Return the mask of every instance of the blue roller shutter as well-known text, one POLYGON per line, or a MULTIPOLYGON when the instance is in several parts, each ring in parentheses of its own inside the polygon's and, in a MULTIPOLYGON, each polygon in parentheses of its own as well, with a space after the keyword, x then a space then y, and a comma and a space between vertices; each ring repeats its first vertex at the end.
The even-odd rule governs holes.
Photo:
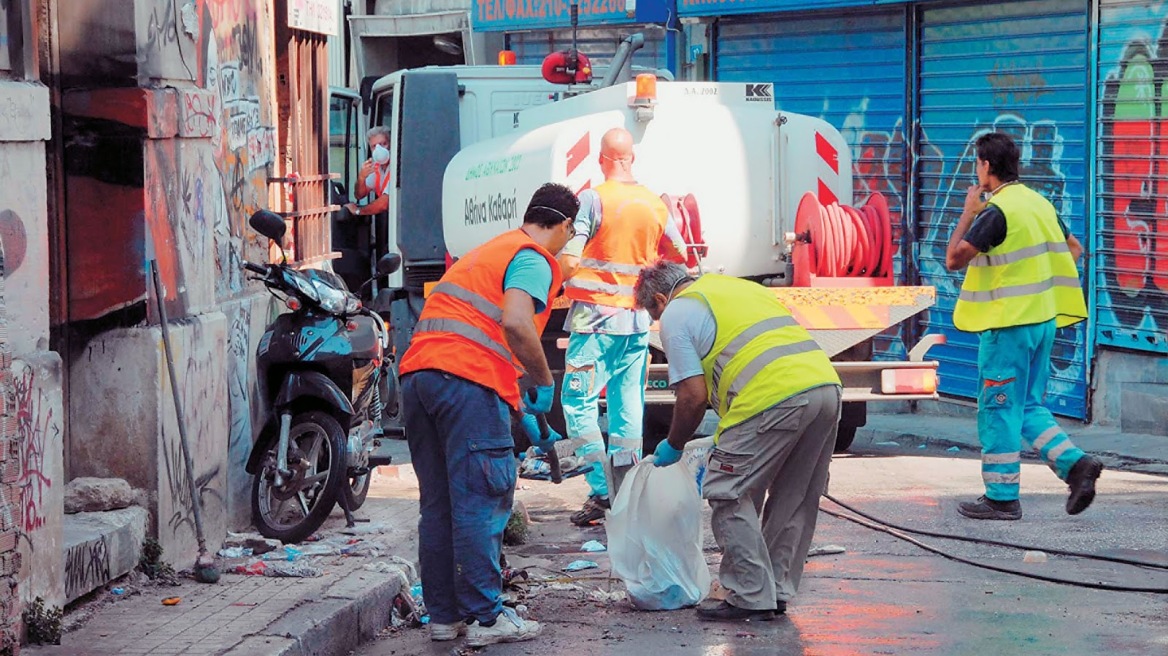
MULTIPOLYGON (((663 29, 650 26, 622 26, 618 28, 601 29, 593 28, 579 30, 577 36, 577 49, 587 55, 595 67, 607 67, 622 40, 631 33, 641 32, 645 37, 645 45, 633 55, 633 65, 662 70, 667 67, 666 41, 663 29)), ((570 48, 572 41, 571 30, 549 30, 545 31, 517 32, 508 34, 509 47, 516 52, 517 63, 523 65, 538 65, 550 53, 570 48)))
MULTIPOLYGON (((975 399, 979 389, 977 370, 977 336, 955 330, 952 313, 964 274, 946 271, 945 256, 949 235, 960 214, 968 186, 976 181, 973 141, 984 132, 999 130, 1013 135, 1022 150, 1021 180, 1050 199, 1076 236, 1086 244, 1086 191, 1088 179, 1088 77, 1089 25, 1087 0, 1021 0, 960 6, 922 7, 920 25, 919 100, 920 154, 917 166, 920 212, 918 266, 923 284, 937 287, 937 304, 924 319, 925 332, 947 334, 949 345, 930 351, 941 363, 941 392, 975 399)), ((1053 412, 1082 419, 1087 415, 1089 344, 1085 322, 1059 331, 1051 363, 1053 376, 1045 402, 1053 412)))
POLYGON ((1168 352, 1168 217, 1168 123, 1164 118, 1168 113, 1168 14, 1163 5, 1129 0, 1104 0, 1100 5, 1098 75, 1102 135, 1098 148, 1098 191, 1096 203, 1099 231, 1096 283, 1097 343, 1159 353, 1168 352))
MULTIPOLYGON (((718 22, 715 46, 715 74, 718 81, 773 82, 777 109, 823 118, 839 129, 852 148, 854 199, 860 204, 870 192, 879 191, 888 199, 897 236, 903 234, 906 178, 904 173, 907 154, 903 130, 906 107, 906 11, 904 6, 878 9, 726 18, 718 22)), ((905 351, 900 325, 876 338, 875 349, 879 357, 904 357, 905 351)), ((903 280, 903 258, 898 254, 893 261, 898 280, 903 280)))

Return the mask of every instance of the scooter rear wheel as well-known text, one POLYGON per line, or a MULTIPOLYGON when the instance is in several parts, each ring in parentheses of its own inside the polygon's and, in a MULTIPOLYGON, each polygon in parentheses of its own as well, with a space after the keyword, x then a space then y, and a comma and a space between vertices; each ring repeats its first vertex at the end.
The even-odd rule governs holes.
POLYGON ((261 535, 288 543, 301 542, 315 532, 327 519, 343 490, 351 482, 347 476, 346 437, 337 420, 325 412, 313 411, 294 415, 290 429, 289 452, 289 468, 294 473, 280 486, 275 485, 276 442, 272 444, 264 459, 261 471, 254 477, 251 496, 253 521, 261 535))

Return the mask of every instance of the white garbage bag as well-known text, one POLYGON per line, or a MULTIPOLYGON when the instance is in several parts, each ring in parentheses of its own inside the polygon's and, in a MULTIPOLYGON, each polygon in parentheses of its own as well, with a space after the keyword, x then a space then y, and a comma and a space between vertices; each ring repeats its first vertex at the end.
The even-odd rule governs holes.
POLYGON ((626 476, 615 498, 605 523, 612 571, 625 582, 631 602, 638 608, 645 610, 671 610, 695 605, 703 599, 710 588, 711 577, 702 548, 702 502, 695 479, 696 472, 684 462, 661 468, 653 467, 651 456, 635 466, 626 476))

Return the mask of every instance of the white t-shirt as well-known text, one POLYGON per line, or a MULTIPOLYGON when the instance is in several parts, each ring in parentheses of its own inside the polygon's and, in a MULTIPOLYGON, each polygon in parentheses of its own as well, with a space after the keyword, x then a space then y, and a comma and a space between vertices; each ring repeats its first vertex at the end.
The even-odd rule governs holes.
POLYGON ((668 363, 669 381, 670 386, 674 386, 684 379, 703 375, 702 359, 708 355, 715 342, 717 327, 716 320, 708 305, 699 299, 684 297, 672 299, 667 306, 660 320, 660 336, 668 363))

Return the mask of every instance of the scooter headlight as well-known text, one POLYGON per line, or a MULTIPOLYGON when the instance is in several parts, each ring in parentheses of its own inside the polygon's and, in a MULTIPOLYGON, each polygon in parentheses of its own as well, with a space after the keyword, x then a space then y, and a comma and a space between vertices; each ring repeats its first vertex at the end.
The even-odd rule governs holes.
POLYGON ((341 290, 332 287, 323 281, 313 279, 312 284, 314 287, 320 307, 327 312, 338 315, 342 315, 348 313, 351 299, 356 300, 349 294, 341 290))
POLYGON ((302 275, 294 272, 288 272, 287 276, 300 294, 306 298, 316 303, 320 303, 320 296, 318 292, 318 288, 312 282, 302 275))

